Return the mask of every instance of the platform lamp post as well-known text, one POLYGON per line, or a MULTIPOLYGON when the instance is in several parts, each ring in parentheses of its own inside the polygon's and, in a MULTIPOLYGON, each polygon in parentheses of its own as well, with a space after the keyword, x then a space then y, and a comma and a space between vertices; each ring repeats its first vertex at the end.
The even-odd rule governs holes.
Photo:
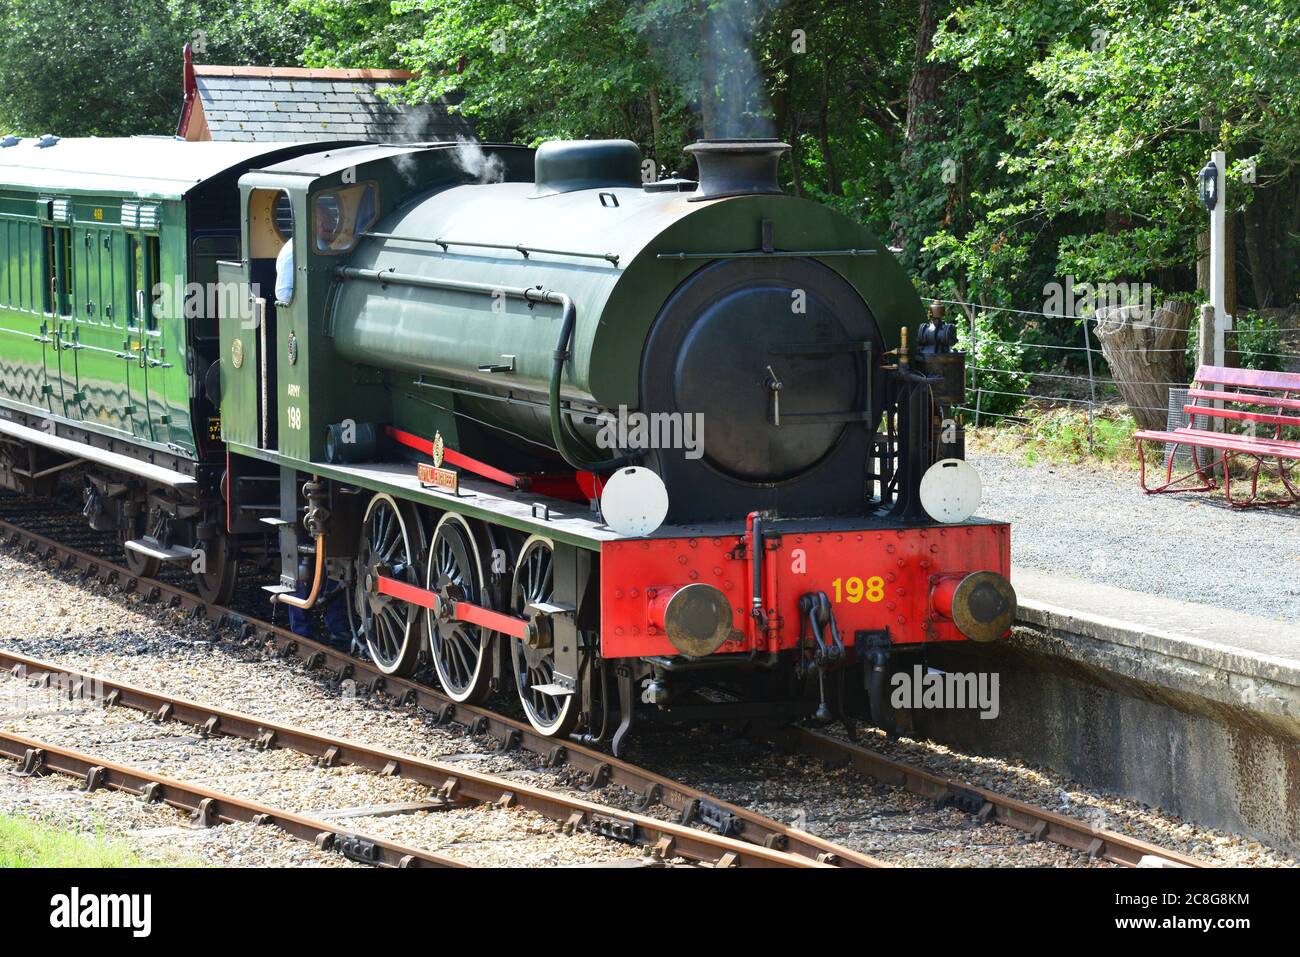
MULTIPOLYGON (((1212 151, 1210 160, 1198 175, 1200 199, 1210 215, 1210 268, 1209 309, 1202 311, 1211 313, 1212 325, 1202 319, 1198 347, 1198 363, 1212 362, 1213 366, 1222 367, 1226 366, 1226 333, 1232 319, 1226 314, 1226 204, 1225 187, 1226 155, 1223 150, 1212 151), (1213 343, 1212 358, 1206 341, 1212 336, 1213 343)), ((1223 431, 1223 419, 1212 417, 1214 431, 1223 431)), ((1214 408, 1223 408, 1222 400, 1214 400, 1214 408)))
POLYGON ((1201 201, 1210 214, 1210 279, 1209 298, 1214 310, 1213 339, 1214 344, 1213 363, 1217 366, 1225 366, 1226 332, 1231 326, 1231 318, 1226 313, 1226 207, 1225 186, 1226 156, 1224 151, 1212 151, 1210 160, 1199 173, 1199 189, 1201 201))

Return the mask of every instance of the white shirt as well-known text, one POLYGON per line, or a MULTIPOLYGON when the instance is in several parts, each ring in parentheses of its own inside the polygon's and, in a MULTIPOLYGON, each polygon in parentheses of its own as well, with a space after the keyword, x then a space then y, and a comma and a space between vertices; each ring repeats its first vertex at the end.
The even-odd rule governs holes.
POLYGON ((276 259, 276 271, 275 294, 276 302, 287 303, 292 301, 294 290, 294 263, 292 239, 284 244, 276 259))

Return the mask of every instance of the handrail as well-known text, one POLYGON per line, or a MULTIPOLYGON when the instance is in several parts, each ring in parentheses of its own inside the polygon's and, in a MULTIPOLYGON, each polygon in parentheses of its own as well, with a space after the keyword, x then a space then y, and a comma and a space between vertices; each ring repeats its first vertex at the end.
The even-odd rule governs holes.
POLYGON ((871 256, 879 254, 877 249, 854 248, 842 248, 844 249, 751 251, 687 252, 658 253, 656 258, 662 260, 677 260, 747 258, 789 258, 849 256, 871 256))
POLYGON ((379 232, 369 231, 361 234, 363 238, 371 238, 438 245, 446 252, 449 246, 458 246, 491 249, 510 250, 518 252, 525 258, 529 258, 530 253, 535 253, 605 260, 617 266, 620 260, 620 255, 612 253, 595 253, 527 246, 523 244, 510 244, 449 240, 379 232))

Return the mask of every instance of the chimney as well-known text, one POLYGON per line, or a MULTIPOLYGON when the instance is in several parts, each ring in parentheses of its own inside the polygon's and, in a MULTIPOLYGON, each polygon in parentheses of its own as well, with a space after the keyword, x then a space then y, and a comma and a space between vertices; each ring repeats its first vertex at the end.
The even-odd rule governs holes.
POLYGON ((773 139, 749 139, 703 139, 685 148, 695 157, 698 168, 699 190, 688 200, 693 202, 732 196, 758 194, 778 194, 782 192, 777 177, 780 158, 790 148, 789 144, 773 139))

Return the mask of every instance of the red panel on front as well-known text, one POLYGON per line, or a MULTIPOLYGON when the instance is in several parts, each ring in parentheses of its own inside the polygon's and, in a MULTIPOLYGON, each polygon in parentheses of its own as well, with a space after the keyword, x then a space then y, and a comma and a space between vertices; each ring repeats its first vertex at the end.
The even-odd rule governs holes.
POLYGON ((933 617, 929 598, 932 578, 988 570, 1010 577, 1009 525, 991 523, 922 528, 793 532, 778 528, 781 537, 768 540, 766 581, 775 583, 775 594, 766 594, 768 614, 780 623, 775 640, 757 634, 750 614, 752 565, 744 553, 745 538, 742 533, 723 537, 665 538, 604 543, 601 553, 601 647, 604 658, 678 654, 663 634, 650 623, 648 591, 661 587, 703 582, 720 588, 733 606, 735 635, 719 650, 719 654, 794 648, 799 638, 798 601, 807 592, 824 591, 830 599, 845 643, 851 646, 855 630, 889 629, 893 643, 965 639, 950 622, 933 617))

